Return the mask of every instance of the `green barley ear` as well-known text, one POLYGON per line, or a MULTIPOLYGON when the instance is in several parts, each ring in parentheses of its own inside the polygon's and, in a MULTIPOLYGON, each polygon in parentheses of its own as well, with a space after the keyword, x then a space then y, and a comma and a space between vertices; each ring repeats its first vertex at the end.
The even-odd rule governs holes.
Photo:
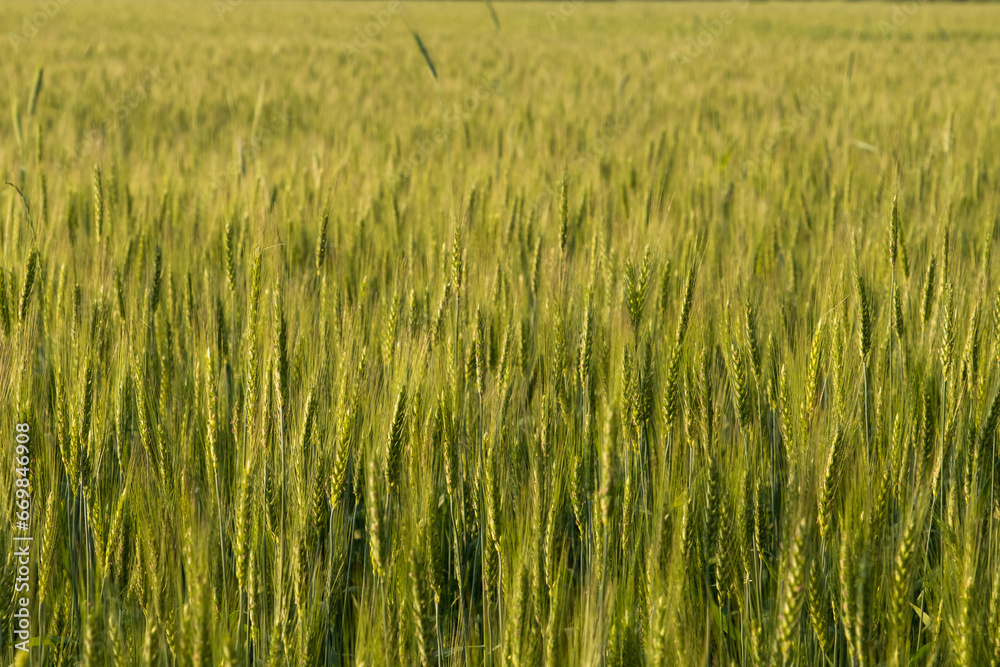
POLYGON ((8 306, 8 300, 6 282, 6 272, 0 267, 0 325, 3 329, 4 335, 9 335, 10 331, 10 314, 8 306))
POLYGON ((825 582, 826 578, 822 570, 822 558, 813 558, 811 567, 808 594, 809 619, 820 648, 821 655, 826 655, 828 648, 828 627, 833 624, 829 622, 831 607, 825 599, 825 582))
POLYGON ((155 469, 157 463, 157 459, 154 453, 156 449, 156 444, 149 421, 146 396, 147 386, 144 375, 137 357, 133 357, 131 367, 133 385, 135 390, 136 406, 136 413, 138 420, 140 442, 147 456, 149 465, 155 469))
POLYGON ((157 664, 160 656, 159 647, 160 638, 159 635, 159 629, 155 617, 151 617, 146 619, 143 637, 142 650, 142 664, 148 665, 157 664))
POLYGON ((102 234, 104 226, 105 210, 105 203, 101 177, 101 172, 99 166, 95 165, 93 170, 92 179, 94 207, 95 233, 99 239, 102 234))
POLYGON ((758 339, 757 324, 757 313, 749 297, 746 299, 745 312, 745 332, 749 347, 751 366, 755 377, 759 378, 761 371, 761 352, 758 339))
POLYGON ((635 273, 635 268, 631 260, 627 260, 625 270, 625 289, 626 307, 630 322, 634 332, 637 328, 639 314, 638 309, 642 307, 638 300, 638 285, 635 273))
POLYGON ((105 548, 104 562, 107 563, 109 568, 114 559, 119 539, 122 537, 122 527, 125 514, 126 500, 127 502, 130 478, 126 482, 119 497, 112 519, 105 548))
POLYGON ((33 286, 35 282, 38 268, 39 258, 39 254, 38 250, 33 248, 29 254, 25 276, 18 307, 18 322, 23 325, 26 315, 33 286))
POLYGON ((493 438, 487 435, 484 440, 484 457, 483 489, 485 509, 485 527, 488 538, 486 560, 486 579, 496 587, 498 571, 498 564, 500 552, 501 522, 500 518, 503 512, 499 473, 500 464, 497 460, 500 455, 498 445, 493 442, 493 438))
POLYGON ((247 576, 250 558, 251 523, 253 506, 251 495, 253 486, 253 475, 254 467, 252 458, 249 457, 241 474, 236 519, 236 573, 238 585, 241 591, 247 588, 247 576))
POLYGON ((840 469, 842 463, 844 448, 844 434, 842 426, 838 424, 832 445, 830 450, 825 468, 824 478, 819 497, 819 522, 820 534, 825 543, 829 543, 830 533, 840 469))
POLYGON ((593 347, 593 326, 592 293, 588 292, 585 308, 583 329, 580 339, 579 370, 579 378, 581 385, 585 390, 590 386, 591 372, 591 362, 593 347))
POLYGON ((235 253, 235 232, 234 219, 229 219, 226 224, 224 242, 224 252, 228 285, 231 292, 235 292, 236 288, 235 253))
POLYGON ((461 286, 461 282, 463 271, 461 228, 456 225, 453 238, 451 269, 451 280, 452 288, 457 296, 461 286))
POLYGON ((117 308, 123 323, 126 321, 126 314, 124 293, 124 289, 120 270, 115 266, 114 273, 114 284, 117 308))
POLYGON ((1000 667, 1000 582, 994 579, 990 596, 989 605, 986 636, 992 638, 987 649, 990 661, 990 667, 1000 667))
POLYGON ((710 449, 713 443, 714 427, 714 394, 712 364, 714 357, 714 350, 710 350, 707 346, 702 348, 700 356, 700 372, 699 379, 701 395, 700 397, 702 422, 701 429, 705 450, 710 449))
POLYGON ((788 375, 786 366, 782 364, 779 374, 778 403, 779 409, 779 426, 781 435, 785 445, 786 452, 790 456, 794 448, 794 428, 792 404, 790 394, 788 375))
POLYGON ((856 278, 856 290, 859 307, 860 329, 860 336, 859 343, 860 353, 863 358, 867 358, 871 348, 872 320, 872 315, 870 301, 862 278, 859 273, 856 278))
POLYGON ((642 266, 638 278, 635 273, 635 268, 630 260, 626 265, 626 292, 627 308, 633 331, 637 333, 642 315, 648 290, 650 271, 650 255, 649 246, 647 245, 644 252, 642 266))
POLYGON ((18 96, 11 96, 12 108, 12 121, 16 143, 19 151, 24 151, 24 143, 22 129, 22 122, 19 105, 18 104, 18 96))
POLYGON ((730 372, 736 410, 740 428, 744 431, 748 428, 751 416, 751 404, 748 381, 744 356, 735 342, 732 342, 730 352, 730 372))
POLYGON ((1000 419, 1000 390, 998 390, 983 421, 979 436, 978 447, 983 452, 987 446, 993 439, 997 432, 998 422, 1000 419))
POLYGON ((422 667, 428 667, 433 664, 432 655, 432 649, 434 638, 431 609, 434 603, 428 590, 427 581, 427 573, 431 568, 420 551, 410 548, 408 560, 410 589, 408 598, 410 602, 417 656, 416 664, 422 667))
POLYGON ((693 292, 696 280, 696 267, 692 265, 685 280, 684 291, 684 299, 675 336, 675 345, 680 346, 683 342, 690 318, 693 296, 693 292))
POLYGON ((49 577, 52 571, 54 548, 61 543, 60 536, 56 534, 56 527, 60 520, 62 507, 60 499, 56 496, 54 491, 50 491, 47 499, 42 542, 42 549, 38 565, 38 577, 37 586, 39 607, 43 604, 47 595, 49 577))
POLYGON ((126 469, 126 462, 130 457, 128 444, 130 440, 129 435, 131 431, 131 412, 128 408, 127 399, 129 388, 129 376, 127 368, 119 378, 115 393, 114 416, 114 432, 116 453, 120 467, 126 469))
MULTIPOLYGON (((363 453, 366 448, 362 448, 359 443, 352 457, 353 468, 352 473, 352 485, 355 496, 360 498, 363 494, 366 472, 365 468, 366 460, 372 458, 370 454, 363 453)), ((366 378, 367 364, 367 347, 363 347, 353 384, 352 394, 353 405, 356 412, 360 410, 360 402, 359 398, 366 378)), ((357 421, 361 421, 359 413, 357 421)))
POLYGON ((33 116, 35 112, 37 104, 43 85, 44 68, 40 67, 37 72, 33 87, 28 101, 27 112, 27 116, 33 116))
MULTIPOLYGON (((558 664, 556 659, 561 635, 560 629, 564 621, 563 617, 566 604, 566 593, 565 588, 567 576, 567 570, 564 557, 558 557, 559 563, 555 563, 549 571, 554 570, 551 578, 547 577, 549 584, 549 595, 550 603, 545 634, 545 659, 543 664, 548 665, 558 664)), ((557 559, 552 548, 553 560, 557 559)))
POLYGON ((208 399, 206 422, 206 452, 210 466, 210 471, 217 481, 219 464, 217 451, 218 447, 218 394, 216 384, 215 369, 210 347, 206 351, 205 384, 208 399))
POLYGON ((905 242, 905 235, 899 232, 897 239, 900 263, 903 271, 904 278, 909 279, 909 260, 905 242))
POLYGON ((645 303, 649 290, 651 271, 650 246, 647 244, 644 249, 640 277, 640 283, 643 303, 645 303))
POLYGON ((680 388, 679 384, 681 353, 681 347, 675 346, 671 355, 666 382, 666 386, 664 408, 664 420, 665 424, 669 429, 673 426, 678 414, 680 407, 680 388))
POLYGON ((317 399, 315 395, 314 390, 310 389, 306 399, 306 405, 303 420, 303 424, 299 446, 299 453, 303 474, 306 469, 309 454, 312 449, 311 445, 312 437, 316 419, 317 405, 317 399))
POLYGON ((947 379, 950 375, 954 359, 955 335, 954 300, 954 296, 951 282, 948 280, 944 287, 944 323, 940 355, 943 368, 943 375, 947 379))
POLYGON ((379 578, 384 577, 384 564, 382 556, 381 523, 381 514, 379 506, 379 491, 377 487, 377 480, 374 457, 370 455, 367 458, 365 485, 367 493, 365 502, 366 514, 365 528, 367 533, 370 558, 373 572, 379 578))
POLYGON ((895 285, 893 293, 894 327, 898 339, 902 341, 905 331, 905 324, 903 319, 903 315, 900 292, 899 286, 895 285))
POLYGON ((255 337, 258 322, 261 287, 261 272, 262 252, 259 248, 255 255, 251 271, 251 287, 248 306, 249 313, 248 322, 248 335, 255 337))
POLYGON ((428 51, 418 34, 414 31, 410 30, 430 72, 435 81, 438 79, 436 69, 428 51))
POLYGON ((272 626, 270 630, 270 644, 268 651, 267 664, 281 664, 285 662, 286 640, 287 637, 283 613, 279 612, 273 614, 273 619, 272 626))
POLYGON ((568 183, 566 174, 564 173, 562 179, 560 189, 559 212, 559 241, 560 253, 565 255, 568 243, 568 183))
POLYGON ((935 283, 936 277, 936 259, 933 255, 930 260, 926 274, 921 314, 922 324, 925 330, 932 311, 936 287, 935 283))
POLYGON ((154 252, 154 268, 153 281, 149 293, 149 309, 150 317, 154 316, 160 300, 162 276, 162 252, 160 246, 156 245, 154 252))
POLYGON ((539 283, 542 269, 541 264, 541 258, 542 240, 540 236, 536 244, 531 265, 531 273, 529 283, 529 289, 532 299, 537 299, 539 283))
MULTIPOLYGON (((949 620, 950 630, 950 645, 955 665, 974 665, 972 657, 973 649, 972 624, 976 624, 977 630, 981 619, 980 611, 971 609, 973 589, 976 577, 978 545, 973 545, 979 538, 973 536, 973 529, 966 528, 964 539, 961 539, 961 556, 956 566, 954 586, 956 594, 956 608, 952 610, 952 616, 949 620)), ((957 493, 955 485, 952 493, 957 493)), ((957 505, 957 496, 954 501, 957 505)))
POLYGON ((790 546, 783 559, 781 570, 784 574, 781 587, 778 617, 778 647, 783 663, 787 665, 793 662, 792 650, 797 636, 806 594, 806 564, 809 559, 808 548, 811 524, 804 515, 796 525, 790 546))
POLYGON ((923 530, 923 511, 920 504, 915 504, 907 513, 907 518, 897 547, 891 581, 890 600, 890 615, 889 620, 899 641, 906 642, 906 634, 909 628, 911 583, 913 573, 914 557, 918 539, 923 530))
POLYGON ((325 208, 322 214, 319 237, 316 249, 315 258, 315 266, 318 277, 320 274, 324 263, 326 252, 329 217, 329 210, 325 208))
POLYGON ((76 481, 75 468, 75 462, 72 457, 73 438, 70 433, 69 422, 69 415, 65 385, 62 373, 57 371, 55 385, 55 432, 59 453, 72 490, 74 494, 76 481))
POLYGON ((447 304, 449 295, 450 285, 446 284, 440 300, 433 316, 429 322, 429 333, 431 338, 431 342, 435 343, 439 342, 443 331, 445 312, 445 308, 447 304))
POLYGON ((925 461, 930 463, 933 455, 935 440, 935 427, 937 422, 934 416, 934 404, 935 390, 929 381, 924 387, 922 398, 922 405, 923 445, 923 453, 925 461))
MULTIPOLYGON (((475 317, 473 340, 473 353, 472 358, 474 361, 476 386, 481 401, 484 395, 485 391, 486 370, 488 362, 486 356, 486 329, 481 309, 477 306, 475 317)), ((563 338, 560 331, 558 338, 560 345, 563 338)), ((564 358, 566 354, 561 354, 559 358, 564 358)))
POLYGON ((391 423, 387 438, 385 473, 386 482, 390 492, 396 490, 400 481, 401 461, 404 437, 406 432, 405 428, 406 408, 406 387, 402 386, 398 393, 391 423))
POLYGON ((943 229, 941 242, 942 246, 942 255, 943 261, 942 270, 942 280, 947 281, 950 279, 950 224, 946 222, 943 229))
POLYGON ((661 317, 665 317, 670 301, 670 289, 671 271, 672 269, 670 260, 668 259, 665 264, 661 277, 659 292, 659 309, 661 317))
POLYGON ((1000 363, 1000 288, 998 288, 997 295, 994 302, 994 332, 996 349, 995 350, 998 363, 1000 363))
POLYGON ((756 553, 763 555, 768 548, 770 526, 769 511, 770 507, 764 496, 763 481, 764 477, 760 475, 754 475, 752 507, 753 521, 753 547, 756 553))
POLYGON ((530 579, 529 570, 530 566, 524 557, 517 561, 518 565, 513 580, 514 601, 511 610, 511 625, 510 636, 511 640, 507 642, 506 664, 510 664, 514 667, 522 667, 525 663, 525 643, 523 639, 527 626, 531 623, 530 604, 530 579))
POLYGON ((102 664, 106 664, 103 650, 102 630, 99 626, 99 619, 102 615, 99 604, 91 607, 87 613, 84 622, 85 631, 83 641, 82 667, 95 667, 102 664))
POLYGON ((697 556, 694 550, 697 538, 697 527, 695 519, 695 505, 696 499, 693 491, 686 494, 681 516, 681 525, 680 529, 681 537, 681 542, 679 547, 682 561, 689 570, 693 571, 697 564, 697 556))
POLYGON ((84 372, 80 413, 80 425, 77 437, 72 448, 71 457, 73 461, 74 472, 82 483, 87 496, 90 496, 91 487, 89 449, 90 438, 92 431, 94 389, 93 391, 94 375, 93 358, 88 355, 84 372))
POLYGON ((452 419, 451 409, 446 391, 441 391, 439 398, 435 420, 435 424, 439 424, 440 433, 438 439, 441 444, 445 481, 448 497, 451 503, 456 502, 458 486, 461 482, 456 449, 456 439, 452 419))
POLYGON ((716 555, 719 545, 722 511, 720 505, 722 490, 722 482, 718 462, 715 457, 709 456, 706 467, 708 474, 706 488, 705 499, 704 562, 710 567, 709 580, 714 590, 718 583, 716 576, 718 572, 717 565, 713 561, 716 555))
POLYGON ((965 365, 968 370, 969 378, 971 386, 976 386, 980 371, 981 345, 980 329, 983 304, 983 297, 980 296, 974 308, 970 318, 965 351, 963 356, 965 365))
POLYGON ((894 271, 897 259, 897 244, 899 233, 898 194, 893 199, 892 207, 890 215, 889 228, 889 257, 890 265, 894 271))
POLYGON ((348 395, 349 390, 347 373, 345 373, 341 387, 337 411, 337 444, 330 479, 330 490, 331 504, 336 507, 339 502, 344 488, 350 456, 351 436, 355 415, 354 408, 355 400, 348 395))
POLYGON ((275 363, 274 374, 278 413, 282 424, 286 423, 286 412, 288 408, 288 371, 287 336, 287 327, 284 312, 282 295, 280 286, 276 286, 274 294, 273 302, 274 336, 274 351, 275 363))
MULTIPOLYGON (((45 172, 39 172, 39 187, 40 193, 39 218, 44 224, 48 219, 48 212, 49 206, 47 178, 45 172)), ((40 127, 36 136, 36 162, 41 162, 42 149, 41 142, 42 131, 40 127)))
POLYGON ((819 383, 819 377, 823 346, 823 333, 824 321, 820 319, 814 332, 807 371, 806 392, 804 405, 805 421, 809 421, 815 408, 819 383))
POLYGON ((385 320, 382 345, 384 364, 391 368, 397 345, 398 321, 401 299, 398 289, 394 293, 389 310, 388 316, 385 320))
POLYGON ((832 348, 833 383, 838 417, 843 418, 846 408, 847 387, 844 357, 844 338, 842 334, 842 321, 838 315, 834 320, 832 348))

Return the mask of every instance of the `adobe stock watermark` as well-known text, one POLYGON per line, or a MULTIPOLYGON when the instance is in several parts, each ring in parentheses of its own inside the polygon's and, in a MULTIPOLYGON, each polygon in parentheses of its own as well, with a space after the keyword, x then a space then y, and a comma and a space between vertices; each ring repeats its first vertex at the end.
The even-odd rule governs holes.
POLYGON ((30 575, 32 537, 28 534, 30 525, 31 511, 30 428, 27 423, 19 423, 15 425, 14 466, 15 510, 12 525, 15 531, 13 549, 16 566, 13 591, 15 595, 11 621, 11 633, 16 640, 15 647, 18 651, 27 653, 29 649, 30 629, 31 580, 30 575))
MULTIPOLYGON (((597 137, 585 150, 579 151, 567 165, 567 172, 580 173, 592 162, 602 156, 610 143, 616 141, 629 129, 630 121, 627 112, 617 116, 609 116, 600 127, 597 137)), ((534 206, 539 206, 552 199, 557 199, 560 195, 561 183, 557 182, 545 188, 536 200, 534 206)))
POLYGON ((727 7, 719 12, 718 17, 703 22, 705 27, 696 35, 687 37, 687 45, 683 50, 674 53, 673 60, 680 67, 690 64, 712 46, 728 25, 732 24, 737 17, 737 13, 745 12, 750 6, 749 0, 738 0, 733 3, 731 8, 727 7))
POLYGON ((233 11, 242 4, 244 0, 213 0, 213 6, 220 20, 224 18, 226 14, 233 11))
POLYGON ((15 53, 20 51, 20 48, 37 35, 39 31, 43 28, 62 11, 63 7, 67 5, 72 0, 37 0, 38 10, 29 15, 24 15, 18 30, 9 32, 7 36, 10 44, 15 53))
POLYGON ((420 141, 417 146, 401 164, 392 181, 397 183, 408 176, 418 167, 427 161, 436 148, 444 143, 453 130, 471 117, 485 100, 492 96, 500 96, 504 94, 502 84, 498 79, 491 81, 481 74, 476 89, 463 100, 444 112, 440 125, 434 132, 420 141))
POLYGON ((405 8, 404 2, 400 0, 392 0, 383 8, 370 14, 372 20, 365 23, 363 27, 355 27, 353 41, 344 45, 343 52, 350 55, 356 55, 370 46, 373 40, 379 37, 392 21, 395 16, 401 14, 405 8))
POLYGON ((789 136, 804 126, 808 120, 825 106, 832 97, 831 93, 813 86, 809 92, 808 102, 799 108, 797 112, 781 122, 777 131, 771 134, 758 150, 744 158, 741 165, 741 172, 744 179, 754 169, 759 168, 765 158, 772 155, 776 152, 779 141, 783 138, 789 136))
MULTIPOLYGON (((103 126, 109 126, 113 127, 126 121, 131 114, 142 104, 148 100, 151 93, 167 78, 166 73, 157 66, 143 72, 138 83, 125 92, 118 100, 112 110, 111 116, 105 119, 103 126)), ((82 159, 98 152, 106 140, 106 131, 100 126, 95 126, 85 136, 80 146, 57 164, 57 169, 64 170, 71 168, 82 159)))
POLYGON ((578 7, 583 0, 564 0, 559 4, 558 11, 546 10, 546 17, 553 31, 557 31, 560 25, 566 21, 571 15, 575 13, 578 7))
POLYGON ((193 213, 201 198, 209 199, 245 174, 249 165, 253 163, 261 152, 274 141, 279 132, 288 128, 291 123, 292 115, 287 112, 274 112, 263 129, 255 132, 247 143, 240 143, 238 155, 229 162, 226 167, 215 172, 202 190, 198 198, 184 207, 187 213, 193 213))
POLYGON ((158 65, 145 71, 140 78, 140 82, 134 86, 121 97, 113 110, 113 116, 119 122, 124 122, 138 106, 147 100, 151 92, 162 83, 166 76, 158 65))
POLYGON ((894 4, 892 10, 889 20, 881 19, 877 25, 880 30, 883 37, 899 31, 908 21, 911 16, 917 12, 920 6, 926 0, 907 0, 906 2, 894 4))

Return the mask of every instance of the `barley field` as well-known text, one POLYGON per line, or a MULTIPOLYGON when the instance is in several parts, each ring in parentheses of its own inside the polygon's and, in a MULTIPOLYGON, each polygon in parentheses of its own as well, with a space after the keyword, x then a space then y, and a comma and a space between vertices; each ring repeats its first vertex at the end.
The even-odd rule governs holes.
POLYGON ((1000 665, 1000 277, 995 249, 1000 239, 1000 6, 937 3, 529 3, 21 0, 0 6, 0 67, 5 81, 0 156, 0 665, 410 665, 431 666, 1000 665))

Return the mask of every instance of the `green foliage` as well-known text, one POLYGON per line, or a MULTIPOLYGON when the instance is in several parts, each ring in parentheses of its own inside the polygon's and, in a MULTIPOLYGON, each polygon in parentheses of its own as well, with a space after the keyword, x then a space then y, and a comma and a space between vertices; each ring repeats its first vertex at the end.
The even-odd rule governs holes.
MULTIPOLYGON (((14 507, 14 423, 31 426, 34 664, 195 665, 997 665, 1000 660, 1000 458, 1000 288, 995 269, 998 132, 990 120, 990 64, 1000 53, 996 8, 929 5, 884 35, 893 8, 871 4, 801 9, 754 4, 723 25, 704 6, 575 4, 553 24, 548 6, 403 3, 375 39, 343 49, 354 28, 373 24, 372 6, 219 1, 181 12, 84 0, 65 4, 5 61, 13 124, 0 152, 11 184, 0 193, 0 500, 14 507), (689 42, 715 21, 724 27, 694 58, 689 42)), ((12 664, 13 526, 5 510, 0 528, 0 661, 12 664)), ((0 7, 15 36, 35 4, 0 7)))

